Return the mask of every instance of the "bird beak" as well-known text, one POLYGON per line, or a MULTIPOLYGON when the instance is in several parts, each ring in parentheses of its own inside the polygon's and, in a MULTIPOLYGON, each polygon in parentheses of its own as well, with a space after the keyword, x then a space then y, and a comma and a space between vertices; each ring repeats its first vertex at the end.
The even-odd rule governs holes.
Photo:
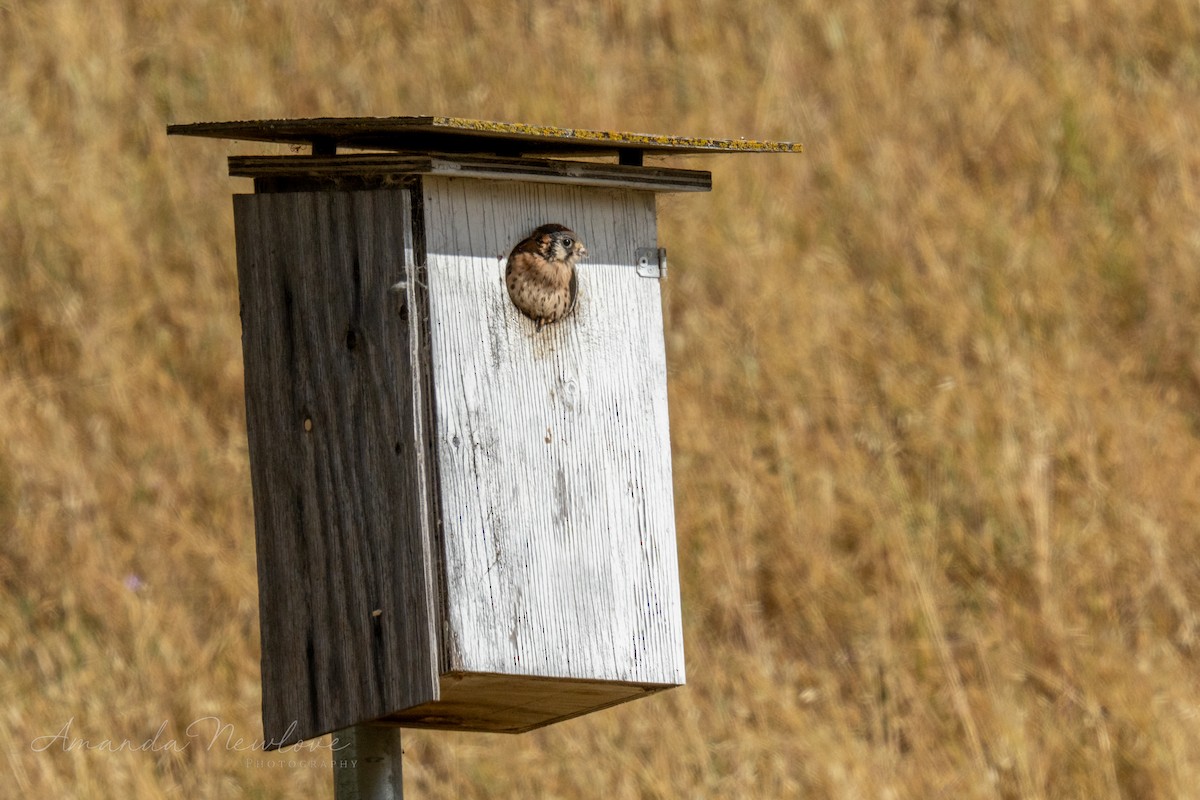
POLYGON ((583 245, 579 243, 577 251, 577 256, 580 258, 587 258, 588 254, 587 248, 583 245))

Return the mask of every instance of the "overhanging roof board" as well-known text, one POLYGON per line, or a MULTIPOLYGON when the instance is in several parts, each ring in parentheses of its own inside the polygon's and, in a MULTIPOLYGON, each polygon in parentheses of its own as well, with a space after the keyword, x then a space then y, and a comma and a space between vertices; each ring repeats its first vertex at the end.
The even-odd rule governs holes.
POLYGON ((517 155, 607 155, 627 150, 653 155, 747 152, 769 153, 802 152, 802 145, 790 142, 772 142, 741 139, 731 140, 561 128, 432 116, 406 116, 377 118, 328 118, 211 122, 171 125, 166 129, 169 134, 293 144, 309 144, 323 148, 338 147, 405 152, 517 155))
POLYGON ((563 183, 668 192, 711 191, 711 172, 574 161, 561 159, 501 158, 491 156, 396 154, 389 153, 330 156, 230 156, 230 176, 263 179, 305 180, 335 185, 387 184, 405 176, 422 174, 501 179, 513 179, 545 183, 563 183))

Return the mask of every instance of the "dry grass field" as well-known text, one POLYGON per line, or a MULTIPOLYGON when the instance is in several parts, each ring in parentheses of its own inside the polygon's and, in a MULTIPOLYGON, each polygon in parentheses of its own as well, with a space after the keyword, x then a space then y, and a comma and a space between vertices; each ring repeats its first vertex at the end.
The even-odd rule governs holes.
POLYGON ((802 140, 804 155, 683 159, 671 163, 714 171, 715 192, 660 200, 660 240, 673 257, 666 295, 672 425, 689 686, 519 737, 407 732, 406 781, 411 797, 686 798, 1175 798, 1200 796, 1200 6, 1184 0, 1013 0, 548 2, 167 2, 163 0, 0 0, 0 774, 0 797, 122 798, 329 797, 331 770, 210 741, 218 719, 249 742, 260 735, 256 586, 230 192, 250 188, 225 176, 225 156, 270 148, 165 137, 167 122, 332 115, 438 114, 618 130, 802 140))

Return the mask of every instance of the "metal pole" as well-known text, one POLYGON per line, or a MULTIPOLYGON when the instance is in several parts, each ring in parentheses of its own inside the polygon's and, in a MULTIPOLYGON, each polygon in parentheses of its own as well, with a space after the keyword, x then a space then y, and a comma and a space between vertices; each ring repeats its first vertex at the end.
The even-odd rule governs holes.
POLYGON ((335 800, 403 800, 401 731, 400 727, 363 724, 344 729, 335 734, 334 748, 331 752, 334 768, 335 800))

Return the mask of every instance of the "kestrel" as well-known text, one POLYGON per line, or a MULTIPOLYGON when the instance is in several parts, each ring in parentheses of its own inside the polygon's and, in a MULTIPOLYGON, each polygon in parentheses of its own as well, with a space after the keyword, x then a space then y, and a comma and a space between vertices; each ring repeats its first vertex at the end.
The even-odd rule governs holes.
POLYGON ((553 223, 540 226, 514 247, 507 260, 505 282, 510 299, 521 312, 534 321, 539 331, 545 325, 562 319, 574 308, 578 289, 575 265, 578 260, 587 256, 586 248, 575 233, 562 225, 553 223))

